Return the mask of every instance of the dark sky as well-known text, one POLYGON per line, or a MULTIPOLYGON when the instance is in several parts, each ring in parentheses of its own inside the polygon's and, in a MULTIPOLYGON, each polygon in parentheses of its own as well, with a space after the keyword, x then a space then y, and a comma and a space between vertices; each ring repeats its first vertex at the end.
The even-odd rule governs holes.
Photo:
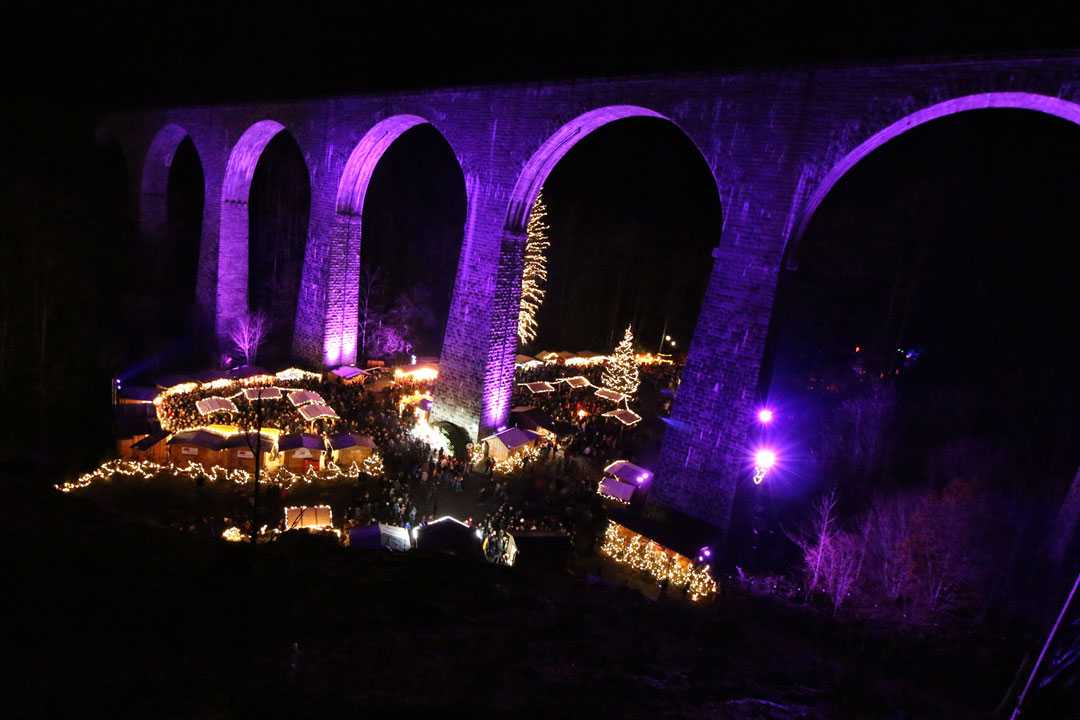
POLYGON ((9 36, 1 45, 7 97, 27 95, 71 102, 76 99, 108 107, 309 96, 341 92, 467 83, 716 68, 735 69, 932 55, 1064 49, 1077 42, 1071 2, 1025 4, 1021 12, 992 2, 817 3, 795 2, 609 2, 441 3, 412 0, 324 3, 183 2, 91 1, 66 5, 18 0, 5 6, 4 24, 9 36))
POLYGON ((564 157, 545 182, 544 192, 550 241, 548 294, 540 312, 538 337, 527 349, 609 352, 623 335, 626 324, 633 324, 636 338, 655 353, 663 329, 677 341, 676 351, 685 348, 696 320, 711 263, 710 249, 720 240, 721 210, 714 178, 697 149, 681 131, 665 121, 641 118, 622 120, 587 136, 564 157))

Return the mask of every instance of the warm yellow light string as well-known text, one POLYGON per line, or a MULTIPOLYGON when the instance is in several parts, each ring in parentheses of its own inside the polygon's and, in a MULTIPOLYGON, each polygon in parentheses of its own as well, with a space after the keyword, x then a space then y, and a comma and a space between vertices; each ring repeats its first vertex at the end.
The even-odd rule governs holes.
POLYGON ((659 584, 666 580, 674 587, 686 587, 689 597, 695 602, 717 593, 717 586, 709 571, 709 565, 695 565, 684 557, 653 541, 614 522, 609 520, 600 552, 616 562, 649 574, 659 584))

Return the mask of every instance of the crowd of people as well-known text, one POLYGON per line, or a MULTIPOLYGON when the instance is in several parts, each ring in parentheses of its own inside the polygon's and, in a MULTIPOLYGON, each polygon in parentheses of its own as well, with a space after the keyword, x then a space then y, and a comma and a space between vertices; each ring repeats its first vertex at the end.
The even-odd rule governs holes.
MULTIPOLYGON (((417 420, 414 406, 402 403, 402 398, 430 389, 425 385, 404 379, 372 391, 361 385, 347 385, 309 378, 267 383, 282 388, 316 390, 341 418, 329 426, 314 430, 329 433, 348 431, 371 436, 385 461, 382 477, 360 477, 352 489, 342 488, 333 497, 320 491, 323 501, 346 505, 334 509, 343 515, 343 537, 347 537, 350 529, 378 522, 412 529, 439 517, 439 490, 469 494, 454 506, 471 507, 479 521, 466 517, 487 539, 504 537, 504 541, 489 543, 496 555, 506 549, 505 533, 555 532, 573 536, 604 513, 595 491, 600 468, 618 458, 632 459, 635 440, 641 426, 626 426, 602 413, 625 406, 596 396, 603 366, 574 367, 551 363, 517 371, 512 406, 531 406, 547 417, 558 440, 549 437, 531 460, 511 472, 496 472, 494 460, 485 453, 469 457, 431 448, 409 433, 417 420), (523 383, 548 381, 555 385, 555 392, 532 394, 523 383), (592 385, 576 389, 559 379, 583 375, 592 385)), ((173 426, 196 427, 207 423, 194 406, 196 400, 216 394, 213 389, 174 394, 160 408, 173 426)), ((263 401, 263 424, 287 432, 312 431, 285 397, 263 401)), ((678 377, 675 365, 642 366, 642 386, 655 398, 670 397, 678 377)), ((252 421, 253 406, 240 395, 233 398, 241 417, 228 420, 242 425, 252 421)), ((239 518, 236 525, 247 533, 249 521, 239 518)))

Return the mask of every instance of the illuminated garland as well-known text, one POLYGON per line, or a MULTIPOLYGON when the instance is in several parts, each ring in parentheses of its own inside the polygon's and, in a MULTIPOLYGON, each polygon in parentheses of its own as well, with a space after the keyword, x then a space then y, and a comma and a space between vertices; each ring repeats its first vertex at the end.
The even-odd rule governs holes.
POLYGON ((674 361, 663 355, 654 355, 651 353, 640 353, 635 356, 635 359, 638 365, 652 365, 656 364, 663 365, 674 365, 674 361))
MULTIPOLYGON (((192 460, 181 466, 169 463, 164 465, 148 461, 112 460, 72 481, 54 485, 57 490, 66 493, 85 488, 96 482, 106 482, 115 476, 149 480, 166 473, 194 481, 201 478, 210 483, 227 482, 242 485, 254 482, 254 473, 241 469, 227 469, 217 465, 206 468, 192 460)), ((331 461, 326 469, 320 470, 310 467, 302 475, 283 468, 260 474, 260 482, 281 486, 286 489, 301 482, 310 484, 321 481, 356 480, 363 474, 378 478, 383 472, 383 462, 380 454, 376 452, 365 458, 360 466, 354 461, 346 471, 331 461)))
POLYGON ((685 587, 692 601, 710 597, 717 592, 716 582, 709 573, 709 565, 696 566, 684 557, 647 538, 612 521, 608 522, 600 552, 619 563, 649 574, 660 584, 666 579, 671 586, 685 587))
POLYGON ((482 462, 485 456, 485 444, 481 442, 474 443, 469 443, 467 447, 467 452, 469 467, 474 467, 482 462))
POLYGON ((542 221, 546 215, 546 207, 542 201, 542 189, 537 196, 530 211, 526 231, 526 242, 521 287, 518 326, 517 330, 519 341, 523 347, 536 338, 538 327, 537 314, 543 302, 546 292, 544 285, 547 280, 547 261, 546 252, 551 245, 545 232, 550 228, 542 221))
POLYGON ((161 392, 153 401, 159 423, 166 432, 198 429, 199 421, 193 418, 185 421, 176 410, 175 405, 198 399, 206 399, 199 396, 209 392, 229 400, 234 400, 243 395, 243 391, 248 388, 259 387, 271 388, 286 392, 303 388, 302 382, 322 379, 320 374, 294 368, 289 368, 274 375, 264 374, 242 379, 234 379, 224 378, 202 383, 192 382, 181 383, 170 387, 161 392))
POLYGON ((584 366, 588 367, 605 364, 609 361, 609 357, 604 355, 596 355, 589 357, 571 357, 564 360, 564 365, 569 366, 584 366))
POLYGON ((432 382, 438 378, 438 369, 427 366, 422 366, 412 370, 405 370, 401 368, 395 368, 393 376, 395 381, 407 380, 419 383, 432 382))
POLYGON ((527 460, 535 460, 539 458, 540 454, 540 446, 532 445, 519 453, 511 455, 505 459, 495 463, 493 468, 494 472, 504 474, 510 473, 523 468, 527 460))

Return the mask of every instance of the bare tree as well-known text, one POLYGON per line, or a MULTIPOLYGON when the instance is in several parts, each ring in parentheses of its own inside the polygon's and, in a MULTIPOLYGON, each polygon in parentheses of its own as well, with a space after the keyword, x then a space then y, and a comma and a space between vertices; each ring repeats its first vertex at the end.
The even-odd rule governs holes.
POLYGON ((835 611, 839 609, 852 592, 860 578, 865 554, 861 537, 840 530, 836 516, 837 497, 835 491, 831 491, 821 497, 814 505, 810 523, 803 533, 788 536, 802 549, 805 565, 807 598, 814 592, 820 592, 828 597, 835 611))
POLYGON ((369 350, 369 342, 381 323, 381 313, 379 309, 385 289, 380 267, 371 268, 365 267, 361 274, 358 313, 358 347, 361 356, 366 357, 369 350))
POLYGON ((269 319, 262 311, 252 313, 248 313, 240 317, 230 333, 230 337, 239 353, 244 356, 246 365, 250 365, 257 356, 259 348, 269 333, 270 323, 269 319))
POLYGON ((811 521, 805 531, 799 534, 789 534, 789 538, 802 550, 806 569, 806 597, 821 587, 821 578, 824 568, 827 550, 835 532, 835 509, 837 501, 835 491, 831 491, 817 500, 812 509, 811 521))

